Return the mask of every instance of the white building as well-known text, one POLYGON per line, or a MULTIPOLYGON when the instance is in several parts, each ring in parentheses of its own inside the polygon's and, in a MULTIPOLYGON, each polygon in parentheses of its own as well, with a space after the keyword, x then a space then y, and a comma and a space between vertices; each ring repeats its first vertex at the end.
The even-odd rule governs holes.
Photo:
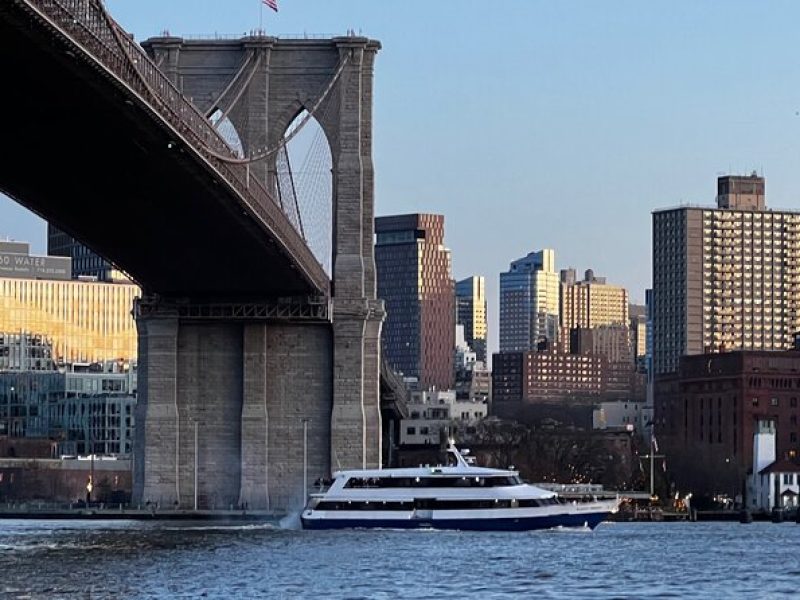
POLYGON ((476 422, 486 417, 488 412, 488 404, 482 401, 462 400, 457 399, 455 391, 443 391, 435 390, 431 391, 412 392, 408 408, 410 418, 401 420, 400 433, 400 445, 438 445, 451 426, 458 423, 476 422))
POLYGON ((468 344, 465 337, 465 326, 462 324, 457 324, 455 334, 455 370, 457 374, 464 371, 471 370, 477 361, 477 354, 468 344))
POLYGON ((609 401, 596 404, 593 413, 593 429, 598 430, 624 428, 644 433, 647 426, 651 421, 653 414, 652 407, 643 402, 623 401, 609 401))
POLYGON ((771 420, 758 420, 754 437, 753 466, 751 477, 748 486, 748 507, 752 510, 759 510, 770 511, 776 508, 793 508, 798 506, 798 495, 800 495, 800 465, 787 459, 776 460, 775 423, 771 420))

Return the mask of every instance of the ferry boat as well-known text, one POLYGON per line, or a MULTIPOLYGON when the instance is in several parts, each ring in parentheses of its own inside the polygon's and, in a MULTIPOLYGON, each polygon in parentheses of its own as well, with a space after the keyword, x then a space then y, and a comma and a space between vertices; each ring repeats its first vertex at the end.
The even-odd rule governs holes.
POLYGON ((572 501, 561 498, 556 493, 522 482, 517 471, 477 467, 466 449, 462 453, 451 443, 447 452, 455 464, 447 466, 338 471, 327 491, 312 494, 300 518, 304 529, 378 528, 483 530, 516 531, 557 528, 594 528, 618 508, 618 499, 606 500, 572 501))

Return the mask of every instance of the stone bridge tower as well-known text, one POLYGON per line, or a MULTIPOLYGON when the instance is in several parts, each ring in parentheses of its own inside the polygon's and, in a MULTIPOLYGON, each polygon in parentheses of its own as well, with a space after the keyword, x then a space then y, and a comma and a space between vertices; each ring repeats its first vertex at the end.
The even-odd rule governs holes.
MULTIPOLYGON (((203 112, 223 114, 234 126, 246 156, 278 145, 290 124, 304 110, 313 111, 329 142, 333 161, 333 244, 330 323, 301 323, 291 319, 201 322, 159 307, 139 319, 141 367, 139 389, 147 440, 147 454, 135 462, 135 496, 140 499, 189 506, 199 493, 201 507, 234 502, 238 499, 219 490, 236 487, 239 502, 254 508, 285 508, 295 503, 303 472, 303 454, 307 450, 309 481, 336 469, 380 466, 381 434, 379 397, 380 345, 383 304, 377 300, 373 243, 374 213, 374 181, 372 155, 372 120, 373 66, 380 43, 360 37, 288 40, 259 36, 232 40, 189 40, 171 37, 152 38, 142 45, 160 68, 203 112), (194 486, 192 463, 201 455, 199 492, 194 486), (307 449, 303 442, 303 428, 307 426, 307 449)), ((276 162, 272 155, 251 166, 270 190, 276 162)))

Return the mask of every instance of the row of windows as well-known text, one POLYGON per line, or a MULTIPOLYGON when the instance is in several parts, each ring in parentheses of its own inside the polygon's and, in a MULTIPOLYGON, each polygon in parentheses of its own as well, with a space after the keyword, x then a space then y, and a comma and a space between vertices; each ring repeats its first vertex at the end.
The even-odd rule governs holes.
POLYGON ((403 488, 407 487, 422 488, 478 487, 502 487, 518 485, 522 483, 518 476, 462 477, 383 477, 367 478, 351 477, 345 484, 345 489, 380 488, 403 488))
POLYGON ((549 498, 511 500, 507 499, 471 500, 417 499, 411 501, 322 501, 317 505, 316 510, 347 511, 400 511, 423 510, 448 510, 491 509, 528 508, 555 505, 563 503, 554 497, 549 498))

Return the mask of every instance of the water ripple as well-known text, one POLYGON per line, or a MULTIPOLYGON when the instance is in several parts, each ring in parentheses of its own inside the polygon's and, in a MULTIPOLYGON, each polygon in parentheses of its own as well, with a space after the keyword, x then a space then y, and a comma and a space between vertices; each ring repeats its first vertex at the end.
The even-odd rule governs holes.
POLYGON ((795 595, 800 587, 800 559, 792 549, 800 548, 800 527, 793 524, 758 523, 746 526, 728 523, 625 524, 603 525, 594 532, 566 532, 498 533, 391 531, 309 532, 280 530, 269 526, 161 525, 150 523, 71 523, 0 521, 0 596, 14 598, 88 597, 93 598, 296 598, 317 597, 358 600, 376 598, 514 598, 532 596, 547 598, 694 598, 699 596, 756 598, 795 595))

